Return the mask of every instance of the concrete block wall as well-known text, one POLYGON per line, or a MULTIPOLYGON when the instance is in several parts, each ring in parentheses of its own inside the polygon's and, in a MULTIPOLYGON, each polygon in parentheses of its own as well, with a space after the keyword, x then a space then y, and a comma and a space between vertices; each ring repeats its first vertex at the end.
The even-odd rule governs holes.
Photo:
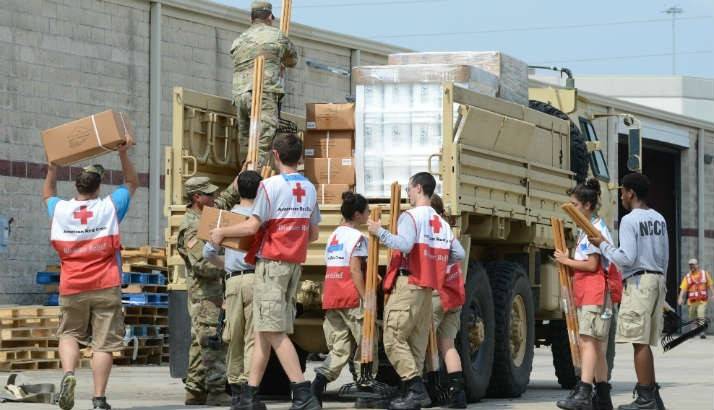
MULTIPOLYGON (((35 272, 58 260, 49 243, 49 221, 41 197, 45 158, 39 131, 110 108, 128 112, 136 131, 138 144, 129 152, 143 182, 121 227, 123 243, 128 246, 139 246, 148 243, 149 90, 150 2, 145 0, 4 0, 0 6, 0 215, 14 218, 8 251, 0 254, 0 303, 43 303, 45 296, 42 287, 34 284, 35 272)), ((181 86, 226 97, 231 97, 232 62, 229 52, 232 41, 249 26, 233 10, 196 0, 196 10, 185 10, 164 1, 162 17, 162 106, 161 130, 162 145, 169 144, 171 136, 172 87, 181 86)), ((308 68, 305 63, 307 59, 349 70, 351 50, 349 46, 297 36, 294 40, 299 50, 300 60, 298 67, 287 71, 288 96, 284 99, 284 110, 299 114, 304 112, 304 103, 310 101, 343 101, 349 93, 349 78, 308 68)), ((114 153, 94 160, 113 171, 112 184, 103 187, 103 195, 108 194, 121 180, 119 161, 114 153)), ((73 196, 72 177, 78 170, 65 168, 58 184, 59 196, 73 196)), ((386 54, 364 53, 363 64, 382 64, 386 62, 386 54)))

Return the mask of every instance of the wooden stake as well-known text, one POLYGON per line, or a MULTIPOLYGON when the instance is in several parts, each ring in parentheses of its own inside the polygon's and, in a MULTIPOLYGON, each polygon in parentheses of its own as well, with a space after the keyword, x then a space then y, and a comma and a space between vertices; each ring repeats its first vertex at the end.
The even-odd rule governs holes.
POLYGON ((280 22, 280 30, 283 34, 287 36, 289 32, 291 16, 292 0, 283 0, 282 7, 282 12, 280 22))
MULTIPOLYGON (((581 366, 581 360, 579 348, 579 327, 572 289, 572 278, 570 270, 568 267, 559 263, 559 273, 561 305, 565 315, 569 343, 573 365, 578 373, 581 366)), ((566 244, 562 220, 558 218, 552 217, 551 220, 555 248, 562 252, 569 252, 566 244)))
MULTIPOLYGON (((376 236, 370 235, 368 246, 367 268, 365 280, 365 295, 363 317, 363 325, 362 329, 363 333, 360 347, 361 353, 360 362, 363 364, 373 363, 374 352, 373 347, 376 329, 376 315, 377 311, 376 300, 376 289, 379 266, 379 240, 376 236)), ((381 207, 377 206, 372 208, 370 215, 371 220, 377 222, 381 221, 381 207)))
POLYGON ((585 232, 587 236, 595 237, 600 236, 600 233, 592 224, 575 206, 570 203, 566 203, 560 206, 571 218, 579 228, 585 232))
POLYGON ((248 151, 246 159, 247 165, 244 169, 252 170, 256 170, 258 165, 258 143, 261 132, 261 116, 264 70, 264 56, 260 55, 254 61, 252 97, 252 102, 250 118, 249 139, 248 151))

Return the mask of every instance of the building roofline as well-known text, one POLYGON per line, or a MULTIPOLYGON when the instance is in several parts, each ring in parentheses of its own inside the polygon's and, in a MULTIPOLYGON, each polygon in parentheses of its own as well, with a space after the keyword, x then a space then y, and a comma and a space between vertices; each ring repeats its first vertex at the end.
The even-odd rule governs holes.
MULTIPOLYGON (((392 53, 413 51, 405 48, 358 37, 316 28, 298 23, 291 23, 289 35, 321 42, 327 44, 340 46, 386 56, 392 53)), ((248 11, 234 7, 216 3, 208 0, 157 0, 164 5, 180 9, 244 24, 250 25, 250 15, 248 11)))
MULTIPOLYGON (((582 97, 587 101, 617 109, 623 112, 646 115, 656 119, 687 126, 697 129, 703 129, 710 132, 714 132, 714 122, 710 122, 679 114, 623 100, 615 97, 607 96, 591 92, 578 89, 578 97, 582 97)), ((557 85, 532 79, 529 79, 529 86, 545 87, 550 86, 557 88, 565 88, 557 85)))

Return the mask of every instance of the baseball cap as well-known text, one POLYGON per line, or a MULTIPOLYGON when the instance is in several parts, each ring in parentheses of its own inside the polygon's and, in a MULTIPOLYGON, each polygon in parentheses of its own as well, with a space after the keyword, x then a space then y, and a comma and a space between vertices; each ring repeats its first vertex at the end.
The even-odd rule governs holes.
POLYGON ((688 261, 689 266, 690 265, 696 265, 698 264, 698 260, 694 258, 693 258, 688 261))

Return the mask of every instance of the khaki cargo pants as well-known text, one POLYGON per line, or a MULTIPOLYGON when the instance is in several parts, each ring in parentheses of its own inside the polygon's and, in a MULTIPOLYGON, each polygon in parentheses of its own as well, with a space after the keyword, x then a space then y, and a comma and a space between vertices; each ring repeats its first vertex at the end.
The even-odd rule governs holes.
POLYGON ((688 305, 688 320, 693 320, 697 318, 706 319, 707 309, 708 302, 699 302, 688 305))
POLYGON ((460 320, 461 308, 455 308, 448 311, 444 312, 438 292, 434 291, 432 294, 432 302, 433 320, 436 331, 436 335, 438 339, 455 339, 460 327, 460 320))
POLYGON ((666 292, 666 283, 663 275, 645 273, 645 274, 628 278, 625 282, 625 286, 617 320, 617 327, 616 342, 623 343, 658 345, 663 325, 663 308, 666 292))
MULTIPOLYGON (((264 92, 262 95, 260 125, 260 135, 258 143, 258 158, 259 162, 258 167, 270 162, 270 158, 265 158, 271 149, 273 139, 276 135, 279 122, 279 104, 282 94, 270 93, 264 92)), ((240 152, 240 160, 243 161, 247 157, 250 129, 250 118, 252 102, 252 92, 247 92, 242 94, 236 99, 239 134, 240 152)))
POLYGON ((292 334, 295 316, 296 293, 301 274, 301 265, 287 262, 259 259, 256 266, 253 299, 253 314, 254 332, 276 332, 292 334))
POLYGON ((254 343, 253 322, 253 300, 254 274, 245 274, 229 278, 225 284, 226 290, 225 297, 226 309, 226 319, 222 337, 223 341, 228 344, 226 357, 227 367, 227 379, 229 384, 247 383, 254 343))
MULTIPOLYGON (((329 382, 337 379, 345 366, 354 355, 355 376, 359 379, 361 367, 360 359, 361 351, 361 340, 363 320, 362 307, 344 309, 331 309, 326 311, 323 326, 324 333, 329 351, 329 354, 323 364, 314 371, 323 375, 329 382)), ((376 376, 378 365, 378 345, 379 335, 375 333, 373 348, 373 356, 372 377, 376 376)))
POLYGON ((432 289, 419 287, 408 283, 408 276, 399 276, 396 282, 395 288, 384 310, 384 346, 387 357, 403 381, 422 375, 432 316, 432 308, 431 303, 432 289))

